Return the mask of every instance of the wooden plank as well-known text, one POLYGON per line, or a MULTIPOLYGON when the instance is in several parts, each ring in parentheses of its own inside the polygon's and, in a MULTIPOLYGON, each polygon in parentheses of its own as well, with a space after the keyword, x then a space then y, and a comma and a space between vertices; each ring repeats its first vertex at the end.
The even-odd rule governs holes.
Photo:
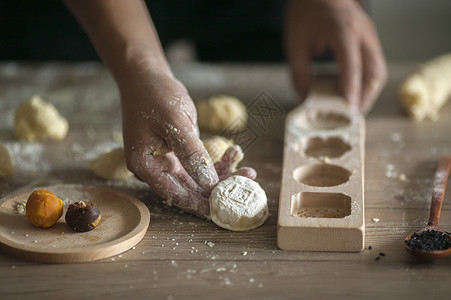
POLYGON ((316 93, 310 95, 305 104, 301 105, 289 114, 286 120, 284 157, 278 219, 277 239, 279 248, 289 250, 320 251, 361 251, 364 246, 364 193, 363 189, 365 136, 364 119, 359 113, 350 111, 341 97, 316 93))
MULTIPOLYGON (((70 299, 290 299, 392 299, 412 299, 447 298, 449 294, 447 279, 451 274, 451 257, 428 264, 409 256, 401 244, 404 237, 424 225, 428 217, 432 176, 438 154, 451 152, 449 133, 451 126, 451 104, 442 108, 440 121, 416 123, 404 115, 397 99, 397 87, 406 74, 415 69, 415 64, 390 65, 390 81, 371 113, 366 117, 365 182, 365 249, 357 253, 288 251, 278 249, 276 243, 276 228, 282 168, 284 120, 280 118, 272 121, 265 132, 259 131, 255 144, 245 149, 244 166, 254 167, 258 173, 257 180, 267 192, 270 216, 262 227, 248 232, 232 233, 213 224, 164 205, 144 183, 134 180, 116 182, 100 180, 89 172, 87 161, 113 143, 113 133, 120 131, 119 96, 113 81, 101 66, 91 64, 35 65, 1 64, 0 75, 2 86, 0 137, 13 151, 17 171, 14 177, 0 182, 0 197, 21 188, 44 184, 67 183, 102 185, 123 191, 140 199, 150 210, 152 222, 144 238, 135 248, 113 257, 90 263, 52 265, 25 261, 0 253, 0 299, 17 299, 61 298, 70 299), (71 129, 67 139, 59 143, 25 144, 14 141, 10 133, 14 108, 35 92, 52 101, 70 121, 71 129), (397 176, 404 172, 407 180, 402 182, 397 176), (204 241, 212 241, 214 245, 209 247, 204 241)), ((268 82, 263 84, 254 76, 245 77, 246 68, 239 69, 244 79, 231 88, 228 81, 235 77, 228 72, 233 66, 225 68, 216 65, 215 70, 227 78, 204 94, 221 93, 234 95, 238 89, 249 97, 241 99, 251 102, 264 89, 275 82, 281 83, 270 95, 276 100, 293 101, 292 94, 283 92, 289 89, 289 77, 278 76, 285 72, 285 66, 279 66, 276 73, 262 66, 257 73, 268 82), (247 83, 255 80, 252 90, 247 83)), ((451 231, 451 192, 446 193, 440 224, 446 230, 451 231)), ((194 88, 187 86, 195 100, 199 91, 205 92, 205 83, 192 75, 199 85, 194 88)), ((285 112, 291 110, 296 103, 283 107, 285 112)))

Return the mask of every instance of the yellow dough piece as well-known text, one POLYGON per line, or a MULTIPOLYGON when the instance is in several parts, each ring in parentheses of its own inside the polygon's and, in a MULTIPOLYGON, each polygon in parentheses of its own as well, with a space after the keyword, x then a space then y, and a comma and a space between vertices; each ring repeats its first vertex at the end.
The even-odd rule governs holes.
POLYGON ((51 104, 43 100, 38 96, 33 96, 33 97, 19 106, 15 113, 15 123, 14 130, 16 138, 20 140, 30 141, 43 140, 61 140, 66 137, 69 127, 67 120, 59 114, 58 110, 51 104))
POLYGON ((64 205, 63 201, 56 196, 51 192, 45 189, 37 189, 29 196, 26 205, 26 216, 29 221, 35 226, 41 228, 48 228, 52 226, 60 219, 63 214, 64 209, 64 205))
POLYGON ((109 180, 111 179, 116 180, 125 179, 134 175, 127 169, 125 157, 124 150, 123 148, 117 148, 113 150, 104 153, 97 158, 90 162, 90 168, 93 173, 99 177, 105 179, 109 180))
POLYGON ((247 113, 245 105, 241 101, 234 97, 221 95, 211 97, 207 100, 201 101, 197 103, 198 121, 200 129, 209 131, 213 133, 220 133, 226 130, 231 130, 243 128, 246 124, 247 120, 247 113))
POLYGON ((12 159, 9 152, 7 148, 1 144, 0 145, 0 179, 6 178, 12 176, 14 172, 13 163, 12 159))
MULTIPOLYGON (((229 147, 234 145, 234 142, 221 136, 213 136, 213 137, 203 140, 204 147, 205 147, 210 157, 214 163, 220 161, 226 151, 229 147)), ((240 155, 234 156, 232 159, 231 167, 231 171, 234 172, 237 170, 237 165, 243 160, 244 156, 241 152, 240 155)))
POLYGON ((439 119, 439 110, 447 101, 451 95, 451 54, 446 54, 426 62, 419 70, 409 76, 401 85, 399 91, 401 102, 409 115, 413 117, 416 121, 421 121, 427 118, 434 120, 439 119))

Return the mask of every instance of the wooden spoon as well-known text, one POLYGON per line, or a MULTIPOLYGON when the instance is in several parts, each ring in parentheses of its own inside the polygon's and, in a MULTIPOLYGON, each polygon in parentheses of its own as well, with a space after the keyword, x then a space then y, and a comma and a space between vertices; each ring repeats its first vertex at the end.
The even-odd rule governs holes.
POLYGON ((448 177, 450 172, 451 164, 451 156, 443 156, 439 158, 438 166, 434 177, 433 190, 431 202, 430 215, 428 223, 424 228, 408 236, 403 243, 406 249, 412 254, 423 259, 435 259, 447 256, 451 254, 451 247, 443 250, 434 250, 428 251, 410 248, 407 242, 411 239, 414 234, 420 234, 430 230, 444 234, 441 238, 448 239, 448 243, 451 244, 451 238, 449 234, 441 230, 438 225, 446 187, 448 177))

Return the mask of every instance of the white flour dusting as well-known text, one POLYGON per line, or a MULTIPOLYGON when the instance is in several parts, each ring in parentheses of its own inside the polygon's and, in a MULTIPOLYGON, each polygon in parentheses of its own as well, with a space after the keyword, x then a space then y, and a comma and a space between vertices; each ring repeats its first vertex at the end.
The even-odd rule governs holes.
POLYGON ((14 167, 18 172, 31 173, 42 172, 46 172, 50 171, 51 167, 50 161, 43 160, 42 156, 43 150, 43 145, 40 143, 13 142, 6 142, 5 146, 9 151, 14 161, 14 167))
POLYGON ((116 148, 122 146, 122 141, 108 141, 103 143, 95 145, 89 144, 91 145, 83 145, 78 142, 73 142, 71 146, 70 150, 68 154, 76 161, 88 161, 92 160, 96 158, 101 154, 105 152, 116 148))

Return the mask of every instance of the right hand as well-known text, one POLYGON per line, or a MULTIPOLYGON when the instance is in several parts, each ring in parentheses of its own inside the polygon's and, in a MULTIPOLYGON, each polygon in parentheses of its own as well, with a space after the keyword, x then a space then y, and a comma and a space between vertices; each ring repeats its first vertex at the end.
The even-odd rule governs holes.
POLYGON ((331 50, 338 64, 343 95, 347 100, 350 106, 365 113, 370 110, 386 81, 387 77, 386 63, 374 25, 357 0, 290 0, 286 11, 285 46, 295 86, 302 99, 307 94, 311 80, 311 63, 312 59, 323 54, 328 50, 331 50))

